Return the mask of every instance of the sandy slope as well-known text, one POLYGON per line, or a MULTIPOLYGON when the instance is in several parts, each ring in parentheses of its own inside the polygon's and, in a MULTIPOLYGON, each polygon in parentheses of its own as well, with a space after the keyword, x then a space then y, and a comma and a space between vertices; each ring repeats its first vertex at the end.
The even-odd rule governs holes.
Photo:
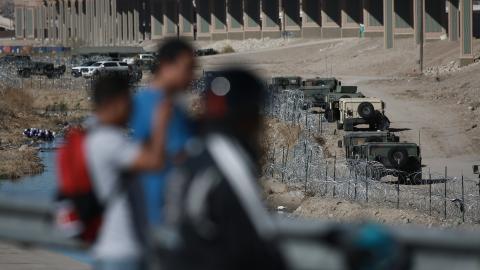
MULTIPOLYGON (((419 77, 413 75, 416 67, 416 47, 411 39, 398 39, 394 50, 385 50, 381 39, 344 39, 336 40, 304 41, 273 48, 207 57, 203 58, 201 62, 205 69, 215 69, 227 64, 241 64, 259 72, 265 76, 294 74, 306 77, 321 76, 334 76, 342 78, 345 83, 357 84, 365 94, 382 98, 387 102, 388 115, 394 123, 392 128, 409 130, 401 131, 402 139, 417 142, 420 130, 424 163, 440 174, 447 164, 451 175, 460 175, 463 170, 467 177, 473 178, 471 166, 475 163, 480 163, 480 128, 476 125, 480 119, 480 91, 478 87, 480 80, 480 65, 476 64, 463 69, 450 68, 458 57, 459 51, 458 43, 445 41, 426 43, 425 59, 427 75, 419 77)), ((480 42, 475 42, 475 52, 480 50, 480 42)))

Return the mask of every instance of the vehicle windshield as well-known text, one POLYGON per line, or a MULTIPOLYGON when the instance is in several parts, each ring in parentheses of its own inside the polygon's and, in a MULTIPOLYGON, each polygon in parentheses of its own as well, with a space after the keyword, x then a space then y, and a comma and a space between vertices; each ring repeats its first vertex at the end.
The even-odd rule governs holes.
POLYGON ((93 64, 90 66, 97 67, 101 65, 101 63, 99 62, 97 62, 93 64))

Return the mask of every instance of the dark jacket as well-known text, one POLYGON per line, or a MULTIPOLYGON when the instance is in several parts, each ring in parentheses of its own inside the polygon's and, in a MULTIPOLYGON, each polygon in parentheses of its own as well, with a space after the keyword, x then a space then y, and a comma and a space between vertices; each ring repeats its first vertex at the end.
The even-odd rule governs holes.
POLYGON ((273 229, 273 224, 261 201, 257 187, 253 167, 244 151, 234 140, 222 135, 211 135, 194 143, 189 151, 189 159, 183 169, 176 173, 171 182, 167 193, 166 214, 167 222, 179 235, 180 245, 162 260, 166 265, 166 269, 206 269, 231 270, 260 269, 265 270, 272 269, 279 270, 284 269, 284 263, 280 254, 269 239, 273 229))

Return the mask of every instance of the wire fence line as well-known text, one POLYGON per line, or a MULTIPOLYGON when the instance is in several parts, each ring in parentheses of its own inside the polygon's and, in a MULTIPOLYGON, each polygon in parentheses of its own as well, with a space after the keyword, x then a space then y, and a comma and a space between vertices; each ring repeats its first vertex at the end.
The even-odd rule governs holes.
POLYGON ((480 183, 478 179, 468 179, 462 176, 448 176, 448 165, 443 173, 431 172, 429 168, 423 168, 421 183, 401 183, 395 178, 403 172, 387 169, 381 163, 356 160, 347 160, 343 158, 327 158, 322 147, 315 138, 332 132, 321 115, 311 113, 302 109, 305 102, 301 91, 291 90, 277 91, 269 88, 268 97, 264 112, 267 117, 274 118, 285 123, 299 126, 302 130, 295 145, 275 145, 274 141, 267 149, 268 156, 263 175, 277 179, 287 184, 296 186, 301 185, 306 195, 312 195, 342 199, 350 201, 359 201, 375 205, 400 209, 413 210, 443 219, 455 220, 460 222, 475 223, 480 222, 480 183))

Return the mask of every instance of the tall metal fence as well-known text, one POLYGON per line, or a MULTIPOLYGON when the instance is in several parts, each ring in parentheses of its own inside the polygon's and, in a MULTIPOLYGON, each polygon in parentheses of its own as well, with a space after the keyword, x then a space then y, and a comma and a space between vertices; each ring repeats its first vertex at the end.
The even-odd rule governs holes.
POLYGON ((448 166, 444 172, 431 172, 429 168, 423 168, 421 183, 411 184, 401 184, 397 181, 395 176, 402 172, 387 169, 378 163, 353 160, 349 160, 339 157, 327 157, 318 139, 332 134, 337 131, 332 129, 320 114, 311 113, 302 109, 305 102, 301 91, 291 90, 277 91, 270 88, 265 110, 266 117, 274 118, 288 125, 301 127, 301 131, 295 144, 291 145, 272 144, 268 146, 268 154, 267 163, 264 167, 264 175, 303 189, 306 195, 337 198, 352 201, 356 201, 384 207, 413 210, 440 218, 472 223, 476 223, 480 218, 480 188, 478 179, 469 179, 460 175, 456 176, 448 175, 448 166), (377 180, 378 176, 388 174, 394 175, 377 180))

